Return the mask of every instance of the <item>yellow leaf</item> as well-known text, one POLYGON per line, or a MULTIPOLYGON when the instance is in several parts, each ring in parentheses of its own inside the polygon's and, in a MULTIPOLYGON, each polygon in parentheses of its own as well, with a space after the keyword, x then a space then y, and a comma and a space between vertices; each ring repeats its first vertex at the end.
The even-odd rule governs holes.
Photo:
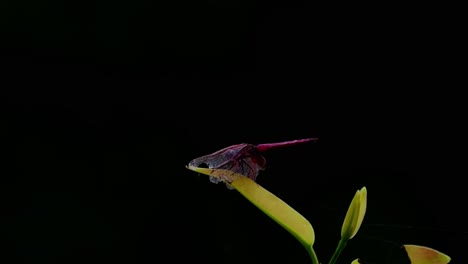
POLYGON ((267 215, 288 231, 308 249, 313 245, 315 238, 314 231, 310 222, 290 206, 279 198, 249 178, 228 170, 199 168, 198 167, 188 166, 188 169, 204 174, 222 179, 226 181, 247 199, 267 215))
POLYGON ((412 264, 446 264, 450 262, 451 258, 443 253, 431 248, 422 246, 414 245, 404 245, 404 247, 412 264))

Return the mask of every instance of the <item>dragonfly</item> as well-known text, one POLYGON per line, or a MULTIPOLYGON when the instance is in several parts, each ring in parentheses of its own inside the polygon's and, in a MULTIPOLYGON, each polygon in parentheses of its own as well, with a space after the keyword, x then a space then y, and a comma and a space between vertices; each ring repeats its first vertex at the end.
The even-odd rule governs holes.
MULTIPOLYGON (((309 142, 314 142, 318 140, 318 138, 307 138, 281 142, 260 144, 256 145, 245 143, 238 144, 227 147, 208 155, 202 156, 194 159, 189 162, 189 166, 198 167, 204 165, 211 169, 224 169, 247 177, 255 181, 260 171, 266 169, 266 160, 261 154, 270 150, 302 144, 309 142)), ((210 181, 214 183, 218 183, 224 180, 217 177, 210 176, 210 181)), ((229 189, 233 189, 229 184, 225 184, 229 189)))

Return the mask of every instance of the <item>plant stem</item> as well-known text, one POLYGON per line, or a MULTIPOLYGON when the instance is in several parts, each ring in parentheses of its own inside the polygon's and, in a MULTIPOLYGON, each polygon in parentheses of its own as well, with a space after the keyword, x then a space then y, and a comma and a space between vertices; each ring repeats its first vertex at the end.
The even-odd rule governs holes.
POLYGON ((312 262, 312 264, 319 264, 319 262, 316 253, 315 255, 315 251, 314 251, 312 246, 308 247, 307 246, 307 250, 311 258, 312 262))
POLYGON ((331 259, 328 264, 334 264, 345 247, 347 243, 348 240, 343 240, 341 238, 336 249, 331 259))

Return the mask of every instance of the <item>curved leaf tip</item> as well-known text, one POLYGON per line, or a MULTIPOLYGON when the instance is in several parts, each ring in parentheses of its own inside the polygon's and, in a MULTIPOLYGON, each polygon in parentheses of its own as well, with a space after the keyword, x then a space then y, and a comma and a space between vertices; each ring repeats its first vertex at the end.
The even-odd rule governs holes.
POLYGON ((257 207, 289 232, 304 245, 307 249, 311 247, 315 240, 315 236, 313 228, 309 221, 290 206, 272 193, 265 189, 249 178, 237 173, 228 170, 220 169, 201 168, 192 166, 186 166, 187 169, 213 177, 215 177, 229 184, 233 187, 246 198, 257 207))

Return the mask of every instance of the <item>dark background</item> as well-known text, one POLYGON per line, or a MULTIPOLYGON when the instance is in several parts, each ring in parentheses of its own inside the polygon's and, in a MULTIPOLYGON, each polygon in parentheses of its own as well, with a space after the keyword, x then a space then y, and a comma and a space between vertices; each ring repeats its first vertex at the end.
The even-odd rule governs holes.
POLYGON ((294 238, 236 192, 212 183, 183 167, 192 159, 241 142, 256 144, 318 136, 318 143, 277 150, 265 154, 269 167, 259 175, 258 182, 284 200, 309 219, 316 231, 316 251, 322 263, 328 261, 339 239, 342 220, 355 191, 363 186, 368 188, 368 211, 362 228, 341 259, 345 264, 358 257, 373 263, 405 263, 399 246, 404 243, 424 245, 438 249, 456 259, 462 253, 455 248, 467 242, 466 228, 463 157, 459 129, 458 104, 440 97, 440 84, 447 84, 446 71, 438 66, 444 54, 437 49, 448 32, 441 29, 440 13, 426 12, 428 6, 388 5, 338 5, 307 2, 189 1, 183 2, 119 1, 73 2, 49 1, 2 1, 0 9, 2 80, 2 149, 4 154, 1 177, 1 263, 165 263, 188 262, 219 263, 309 263, 307 253, 294 238))

